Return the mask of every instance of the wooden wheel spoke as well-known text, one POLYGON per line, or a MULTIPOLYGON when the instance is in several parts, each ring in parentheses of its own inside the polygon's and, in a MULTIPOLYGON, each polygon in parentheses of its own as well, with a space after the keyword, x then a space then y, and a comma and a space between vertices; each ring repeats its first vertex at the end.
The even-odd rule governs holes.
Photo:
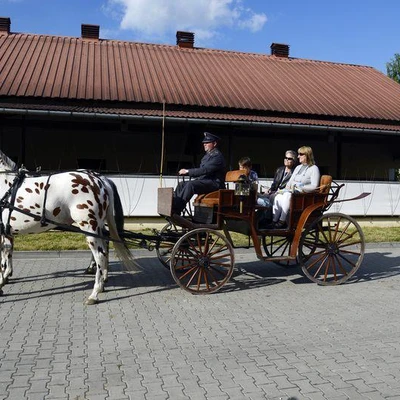
POLYGON ((343 249, 341 249, 340 252, 343 253, 351 255, 360 256, 361 254, 361 252, 359 251, 354 251, 343 249))
POLYGON ((283 251, 285 251, 289 245, 289 243, 287 241, 283 240, 278 240, 271 244, 271 248, 273 244, 274 245, 277 246, 275 252, 279 252, 283 247, 283 251))
POLYGON ((214 256, 210 257, 211 262, 212 261, 222 259, 228 257, 229 257, 229 253, 224 253, 217 256, 214 256))
POLYGON ((342 254, 340 253, 339 252, 338 257, 339 257, 343 260, 345 261, 353 267, 353 268, 357 266, 356 265, 355 263, 351 261, 342 254))
POLYGON ((204 278, 207 290, 211 289, 210 288, 209 280, 208 279, 208 275, 206 270, 203 270, 204 278))
MULTIPOLYGON (((196 276, 196 274, 202 272, 197 268, 188 281, 185 286, 187 287, 185 288, 189 288, 192 283, 192 282, 196 276)), ((181 278, 182 280, 185 276, 186 277, 187 273, 186 274, 185 273, 183 277, 182 275, 181 278)))
POLYGON ((357 245, 361 245, 362 244, 361 240, 359 240, 352 242, 348 243, 344 242, 338 243, 338 247, 341 249, 343 249, 345 247, 353 246, 357 245))
MULTIPOLYGON (((210 270, 211 270, 218 274, 222 276, 226 276, 226 274, 224 270, 221 269, 223 268, 217 268, 214 266, 210 266, 210 270)), ((223 265, 220 266, 223 267, 223 265)))
POLYGON ((225 243, 224 245, 221 245, 213 251, 214 252, 210 251, 208 253, 211 258, 212 257, 217 254, 225 250, 228 250, 228 247, 225 243))
POLYGON ((328 256, 327 259, 327 264, 325 268, 324 275, 323 281, 324 280, 326 282, 328 276, 329 270, 331 263, 331 257, 328 256))
MULTIPOLYGON (((345 226, 341 229, 339 237, 337 241, 341 241, 341 240, 344 235, 350 237, 351 237, 357 232, 349 233, 348 234, 348 229, 350 225, 350 223, 352 222, 348 221, 345 226)), ((339 223, 338 221, 338 225, 339 227, 339 223)))
POLYGON ((201 254, 201 247, 196 247, 196 245, 195 245, 193 240, 192 240, 189 239, 185 241, 188 243, 188 249, 189 249, 195 253, 197 254, 201 254), (200 253, 199 251, 200 248, 200 253))
POLYGON ((184 270, 190 268, 196 268, 197 266, 197 262, 191 262, 185 263, 184 264, 185 260, 182 260, 182 264, 178 266, 175 265, 175 270, 177 271, 184 270))
POLYGON ((339 268, 343 275, 346 276, 348 275, 348 271, 346 269, 343 265, 339 257, 337 256, 339 255, 335 255, 335 259, 336 259, 339 265, 339 268))
POLYGON ((325 249, 324 247, 323 251, 314 252, 312 255, 315 259, 315 256, 323 255, 326 254, 325 249))
POLYGON ((197 282, 197 288, 198 292, 201 286, 201 280, 203 272, 203 269, 201 268, 199 268, 199 272, 197 282))
POLYGON ((186 278, 189 274, 193 273, 192 277, 189 280, 189 285, 197 273, 198 271, 198 267, 192 267, 187 271, 181 275, 180 274, 180 279, 182 279, 186 278), (193 272, 194 270, 194 274, 193 272))
MULTIPOLYGON (((219 286, 220 285, 220 281, 215 277, 212 270, 210 270, 212 269, 208 270, 208 272, 211 277, 213 281, 214 283, 215 281, 215 286, 219 286)), ((221 272, 217 270, 216 270, 216 272, 221 272)))
POLYGON ((308 271, 314 268, 317 264, 321 262, 320 266, 317 269, 317 271, 315 275, 313 276, 316 277, 319 273, 323 265, 324 261, 327 257, 327 256, 324 252, 321 256, 311 262, 310 265, 306 267, 308 271))
MULTIPOLYGON (((318 232, 322 235, 325 240, 325 242, 330 242, 330 238, 328 238, 324 229, 325 228, 321 227, 323 226, 318 224, 318 232)), ((330 235, 330 234, 329 232, 329 237, 330 235)), ((329 231, 330 232, 330 228, 329 231)))

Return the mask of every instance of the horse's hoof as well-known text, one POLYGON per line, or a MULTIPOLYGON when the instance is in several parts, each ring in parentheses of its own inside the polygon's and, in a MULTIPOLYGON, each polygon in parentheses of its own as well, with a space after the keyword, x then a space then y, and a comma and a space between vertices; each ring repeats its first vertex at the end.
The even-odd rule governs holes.
POLYGON ((3 292, 1 288, 0 290, 0 296, 4 295, 3 294, 3 292))
MULTIPOLYGON (((9 282, 9 278, 7 277, 5 278, 4 279, 4 284, 8 284, 9 282)), ((9 276, 11 276, 10 274, 9 276)))
POLYGON ((88 298, 85 303, 87 305, 93 305, 98 304, 98 300, 88 298))

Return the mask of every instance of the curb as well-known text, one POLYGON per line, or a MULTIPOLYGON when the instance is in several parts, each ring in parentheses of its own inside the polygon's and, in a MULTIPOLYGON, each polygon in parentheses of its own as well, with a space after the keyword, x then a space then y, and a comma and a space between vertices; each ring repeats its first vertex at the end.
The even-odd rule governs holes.
MULTIPOLYGON (((39 258, 48 259, 68 258, 75 259, 86 258, 90 259, 91 253, 89 250, 63 250, 59 251, 18 251, 14 252, 13 257, 15 259, 41 259, 39 258)), ((400 242, 382 242, 380 243, 366 243, 366 250, 377 249, 396 249, 400 248, 400 242)), ((234 248, 235 253, 242 254, 254 253, 253 248, 234 248)), ((135 249, 133 254, 142 253, 146 254, 150 253, 154 253, 156 258, 156 253, 145 249, 135 249)), ((112 258, 114 255, 114 251, 113 250, 109 251, 112 258)))

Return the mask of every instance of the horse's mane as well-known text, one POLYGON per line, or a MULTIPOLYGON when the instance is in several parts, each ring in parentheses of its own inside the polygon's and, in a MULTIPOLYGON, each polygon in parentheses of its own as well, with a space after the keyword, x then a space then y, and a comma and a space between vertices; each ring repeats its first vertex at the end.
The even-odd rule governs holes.
POLYGON ((12 171, 14 171, 16 168, 16 163, 13 161, 0 150, 0 169, 7 171, 7 170, 12 171))

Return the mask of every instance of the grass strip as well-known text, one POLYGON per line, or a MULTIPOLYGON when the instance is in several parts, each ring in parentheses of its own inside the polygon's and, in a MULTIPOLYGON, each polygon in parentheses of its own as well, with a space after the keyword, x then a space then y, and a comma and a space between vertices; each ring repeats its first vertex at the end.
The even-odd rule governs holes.
MULTIPOLYGON (((86 243, 85 236, 81 234, 56 231, 50 231, 40 234, 18 235, 15 238, 15 251, 51 251, 74 250, 88 250, 86 243)), ((363 227, 366 243, 391 242, 400 242, 400 227, 363 227)), ((240 246, 245 246, 249 243, 247 236, 235 233, 231 233, 235 245, 240 246)), ((149 229, 145 229, 139 232, 153 236, 153 232, 149 229)), ((129 247, 136 248, 133 245, 129 247)))

